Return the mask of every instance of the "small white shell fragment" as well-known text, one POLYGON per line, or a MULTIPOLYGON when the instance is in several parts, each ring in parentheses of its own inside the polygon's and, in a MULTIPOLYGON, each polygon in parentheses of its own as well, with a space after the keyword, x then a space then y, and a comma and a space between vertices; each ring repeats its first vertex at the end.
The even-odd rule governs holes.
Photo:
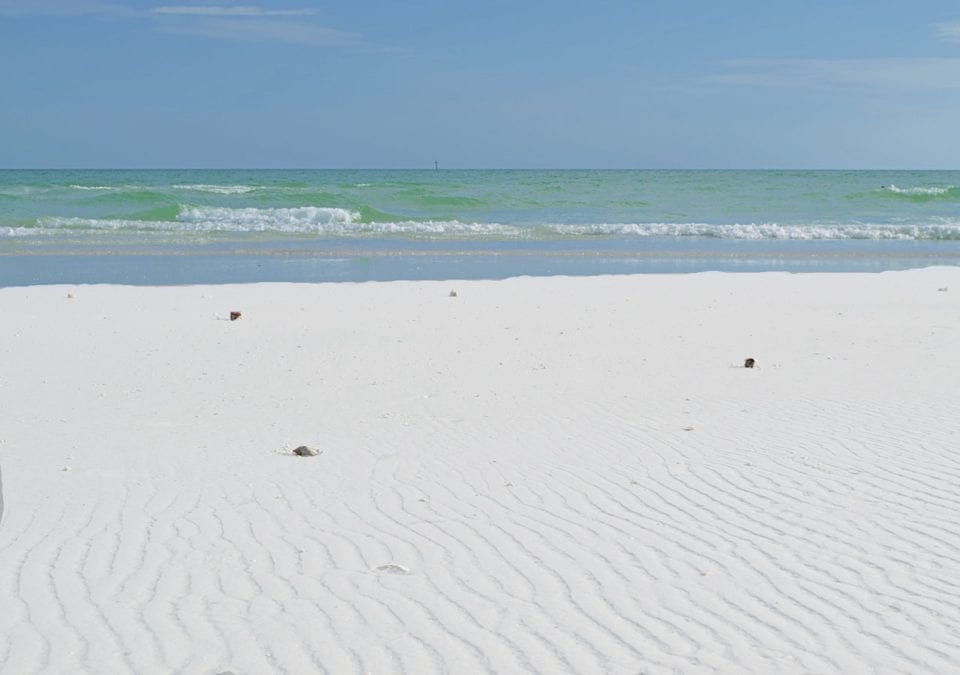
POLYGON ((409 574, 409 569, 404 566, 392 563, 389 564, 381 565, 376 568, 376 571, 385 573, 402 575, 409 574))

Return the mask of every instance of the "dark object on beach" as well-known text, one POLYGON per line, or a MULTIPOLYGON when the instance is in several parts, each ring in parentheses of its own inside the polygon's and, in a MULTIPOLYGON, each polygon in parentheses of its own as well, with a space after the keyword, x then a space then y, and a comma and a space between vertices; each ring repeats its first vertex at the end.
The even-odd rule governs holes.
POLYGON ((457 292, 453 290, 451 290, 448 295, 450 297, 457 297, 457 292))
POLYGON ((744 363, 744 367, 747 368, 754 368, 755 366, 755 359, 753 358, 747 358, 744 363))
POLYGON ((300 456, 315 456, 319 454, 318 450, 304 445, 296 448, 293 451, 294 454, 300 456))
POLYGON ((242 315, 240 311, 231 311, 230 314, 230 321, 234 321, 240 318, 242 315))

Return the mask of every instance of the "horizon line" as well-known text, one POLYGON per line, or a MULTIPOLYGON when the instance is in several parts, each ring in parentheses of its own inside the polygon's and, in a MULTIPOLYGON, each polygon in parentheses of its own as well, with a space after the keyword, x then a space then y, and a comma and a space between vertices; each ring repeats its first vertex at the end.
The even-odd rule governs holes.
POLYGON ((59 166, 12 166, 0 167, 0 171, 420 171, 431 172, 454 171, 878 171, 960 171, 960 167, 952 168, 912 167, 661 167, 507 167, 461 167, 437 168, 424 166, 392 167, 248 167, 213 166, 186 167, 182 166, 153 167, 59 166))

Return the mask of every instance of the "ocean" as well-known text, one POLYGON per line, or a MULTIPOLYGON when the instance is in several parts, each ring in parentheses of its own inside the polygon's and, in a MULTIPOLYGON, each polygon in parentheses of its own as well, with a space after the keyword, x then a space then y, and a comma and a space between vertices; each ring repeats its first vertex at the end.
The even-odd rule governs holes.
POLYGON ((960 171, 490 170, 0 170, 0 286, 63 283, 181 284, 268 281, 341 281, 496 278, 524 275, 565 275, 723 271, 877 271, 960 264, 960 171))

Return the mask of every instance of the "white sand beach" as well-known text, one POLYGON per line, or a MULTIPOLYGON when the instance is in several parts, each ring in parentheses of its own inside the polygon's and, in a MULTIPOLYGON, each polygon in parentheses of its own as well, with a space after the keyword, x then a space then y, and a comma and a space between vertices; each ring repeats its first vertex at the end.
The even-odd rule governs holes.
POLYGON ((720 274, 344 284, 264 284, 200 287, 42 286, 0 289, 0 461, 3 509, 0 536, 0 673, 709 673, 943 673, 960 671, 960 268, 876 274, 720 274), (293 448, 305 444, 321 450, 316 457, 295 457, 293 448))

